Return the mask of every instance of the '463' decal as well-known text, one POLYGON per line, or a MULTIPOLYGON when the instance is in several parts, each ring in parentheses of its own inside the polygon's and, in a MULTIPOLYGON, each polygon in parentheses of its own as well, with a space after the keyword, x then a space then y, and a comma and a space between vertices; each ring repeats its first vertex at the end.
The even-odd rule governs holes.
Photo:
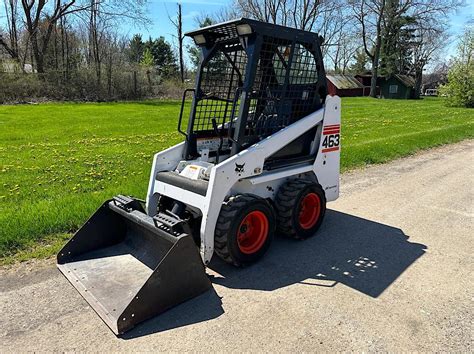
POLYGON ((331 147, 339 146, 340 134, 330 134, 332 135, 328 135, 324 136, 324 140, 323 141, 322 146, 326 148, 331 147))
POLYGON ((323 146, 322 152, 324 153, 333 151, 337 151, 339 150, 340 140, 340 127, 339 123, 334 125, 330 125, 324 126, 323 131, 323 137, 322 148, 323 146))

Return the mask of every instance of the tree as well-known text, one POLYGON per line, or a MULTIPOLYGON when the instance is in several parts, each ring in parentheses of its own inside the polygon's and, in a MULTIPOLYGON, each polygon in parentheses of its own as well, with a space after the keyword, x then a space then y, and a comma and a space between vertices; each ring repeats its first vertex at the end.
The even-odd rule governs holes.
POLYGON ((143 12, 145 7, 144 3, 140 0, 125 0, 118 2, 110 0, 81 0, 88 2, 89 5, 86 10, 81 12, 87 25, 88 31, 88 63, 94 67, 96 78, 96 87, 98 92, 98 96, 101 96, 101 91, 102 71, 103 63, 107 56, 106 47, 105 43, 108 37, 113 36, 113 28, 124 22, 129 21, 135 24, 144 24, 148 21, 143 12))
POLYGON ((66 18, 74 14, 76 19, 84 20, 89 30, 90 54, 88 59, 93 59, 99 64, 96 69, 100 72, 99 46, 103 31, 109 30, 114 22, 130 20, 135 23, 146 23, 147 21, 144 15, 145 4, 144 0, 126 0, 119 2, 108 0, 56 0, 52 1, 44 0, 3 0, 7 14, 7 30, 5 34, 0 31, 0 46, 16 61, 20 56, 19 42, 22 31, 26 32, 26 38, 23 50, 23 55, 26 59, 26 51, 30 49, 38 73, 45 73, 45 57, 49 52, 51 41, 55 39, 54 34, 66 18))
POLYGON ((19 50, 19 44, 18 19, 18 8, 16 0, 4 0, 4 4, 5 8, 7 29, 8 35, 8 39, 0 32, 0 47, 3 47, 5 51, 9 54, 12 59, 19 62, 20 57, 19 50))
POLYGON ((56 23, 63 17, 73 13, 82 11, 89 8, 89 4, 78 5, 75 0, 71 0, 63 2, 56 0, 52 5, 51 11, 47 11, 48 9, 46 0, 21 0, 25 24, 31 44, 32 50, 36 65, 36 69, 38 73, 44 73, 44 57, 46 52, 56 23))
POLYGON ((364 50, 371 62, 371 78, 370 97, 376 97, 377 92, 376 92, 379 64, 380 53, 382 42, 382 28, 386 7, 386 0, 349 0, 351 4, 354 16, 360 27, 360 29, 364 50))
POLYGON ((355 35, 352 26, 344 25, 344 27, 334 39, 334 44, 330 44, 326 45, 326 57, 329 57, 332 61, 334 65, 334 72, 344 74, 348 71, 350 62, 353 58, 358 49, 359 45, 359 41, 357 35, 355 35))
POLYGON ((449 40, 447 33, 450 27, 447 14, 454 11, 458 8, 463 5, 463 2, 456 0, 427 0, 413 3, 408 14, 413 20, 409 27, 412 31, 413 35, 413 39, 410 44, 410 54, 408 58, 408 74, 414 77, 415 83, 414 98, 419 98, 420 93, 423 80, 423 72, 426 66, 438 53, 441 54, 446 45, 449 40))
POLYGON ((145 46, 141 35, 139 34, 135 34, 132 38, 129 43, 128 52, 128 57, 131 63, 139 63, 141 62, 144 55, 145 46))
POLYGON ((307 0, 235 0, 235 7, 244 17, 251 17, 261 21, 287 26, 291 26, 305 30, 311 30, 315 25, 318 15, 320 6, 323 1, 307 0))
POLYGON ((441 85, 447 84, 447 77, 450 65, 447 61, 441 60, 434 65, 431 69, 429 73, 424 75, 423 76, 422 86, 430 88, 437 88, 441 85))
POLYGON ((145 50, 149 49, 153 57, 155 66, 162 77, 167 78, 173 76, 177 73, 178 69, 176 64, 176 60, 174 56, 173 51, 170 44, 162 36, 154 40, 150 38, 145 44, 145 50))
POLYGON ((462 36, 459 40, 457 51, 457 55, 448 73, 448 83, 440 87, 440 93, 447 96, 447 104, 455 106, 462 106, 470 108, 474 108, 474 27, 471 26, 466 28, 462 36))
MULTIPOLYGON (((390 71, 414 73, 414 44, 424 46, 427 37, 421 37, 419 33, 415 33, 421 28, 437 27, 444 28, 447 20, 447 14, 462 5, 462 0, 406 0, 402 1, 396 0, 348 0, 351 5, 354 16, 359 24, 364 49, 372 64, 372 76, 370 96, 375 97, 377 77, 379 73, 381 54, 385 56, 385 63, 398 62, 398 68, 390 67, 390 71), (383 53, 381 53, 383 41, 387 42, 383 53), (412 63, 407 64, 409 57, 412 63), (405 64, 410 67, 405 68, 405 64)), ((417 63, 424 68, 429 57, 417 63)), ((421 74, 419 82, 421 83, 421 74)))
POLYGON ((354 62, 353 63, 350 67, 350 71, 355 74, 363 74, 368 70, 367 65, 369 60, 367 55, 364 50, 357 50, 354 56, 353 57, 354 62))
MULTIPOLYGON (((64 78, 67 79, 69 72, 68 72, 70 68, 78 63, 77 53, 74 53, 73 43, 77 41, 76 35, 69 26, 64 16, 53 28, 50 39, 50 45, 48 46, 43 54, 43 65, 45 71, 51 70, 64 72, 64 78)), ((48 25, 45 23, 40 23, 39 27, 43 29, 48 25)), ((41 34, 38 38, 42 39, 41 34)))
POLYGON ((346 8, 346 0, 240 0, 235 0, 234 7, 236 13, 241 16, 253 18, 258 20, 296 28, 303 30, 316 32, 325 39, 322 45, 322 53, 324 57, 332 47, 341 52, 343 49, 340 39, 340 35, 343 30, 348 18, 346 8))
POLYGON ((184 66, 183 45, 184 37, 182 27, 182 7, 180 3, 177 4, 178 7, 177 16, 176 20, 173 20, 170 16, 169 18, 172 23, 176 29, 177 33, 176 37, 178 42, 178 54, 180 74, 180 78, 182 83, 184 83, 184 66))
POLYGON ((148 68, 154 66, 154 58, 151 52, 150 48, 146 48, 140 61, 140 65, 141 65, 148 68))
POLYGON ((146 75, 147 79, 149 92, 151 92, 152 88, 151 71, 151 70, 154 66, 154 58, 151 52, 150 48, 146 48, 144 51, 140 64, 145 70, 146 75))
POLYGON ((423 78, 423 72, 426 65, 431 60, 434 53, 441 50, 445 45, 448 39, 447 35, 444 33, 444 29, 434 27, 430 28, 426 28, 423 26, 419 26, 414 30, 416 40, 412 42, 412 50, 410 60, 408 64, 409 66, 409 74, 415 77, 414 98, 418 99, 420 95, 423 78))
POLYGON ((407 74, 409 58, 411 54, 412 43, 414 40, 414 30, 413 26, 416 22, 415 18, 406 14, 409 8, 405 7, 401 10, 401 3, 397 0, 387 0, 385 13, 383 21, 381 50, 380 55, 380 73, 384 76, 389 76, 393 74, 407 74))

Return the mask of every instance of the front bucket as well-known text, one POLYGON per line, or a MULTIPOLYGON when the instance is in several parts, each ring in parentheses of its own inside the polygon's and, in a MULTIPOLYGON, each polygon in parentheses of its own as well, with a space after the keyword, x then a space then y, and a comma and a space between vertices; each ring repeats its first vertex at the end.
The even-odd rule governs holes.
POLYGON ((140 204, 135 200, 121 197, 105 202, 64 247, 57 256, 57 265, 60 270, 115 334, 121 334, 132 328, 137 324, 208 290, 211 286, 197 248, 191 236, 168 229, 165 225, 158 223, 144 213, 140 204))

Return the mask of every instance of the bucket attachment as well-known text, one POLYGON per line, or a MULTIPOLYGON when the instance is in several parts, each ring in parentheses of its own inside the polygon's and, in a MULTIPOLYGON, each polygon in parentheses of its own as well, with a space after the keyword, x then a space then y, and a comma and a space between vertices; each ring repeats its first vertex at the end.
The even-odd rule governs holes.
POLYGON ((57 265, 60 270, 116 335, 121 334, 132 328, 137 324, 204 292, 212 286, 207 276, 197 247, 190 234, 183 232, 187 229, 179 222, 166 222, 165 218, 153 218, 146 215, 140 202, 128 197, 119 196, 104 203, 63 248, 57 256, 57 265))

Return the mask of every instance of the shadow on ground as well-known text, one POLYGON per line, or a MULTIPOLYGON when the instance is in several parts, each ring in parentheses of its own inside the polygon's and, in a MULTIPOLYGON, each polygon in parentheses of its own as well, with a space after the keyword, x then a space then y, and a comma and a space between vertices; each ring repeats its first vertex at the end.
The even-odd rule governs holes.
POLYGON ((213 282, 230 288, 251 289, 269 291, 297 283, 332 287, 341 283, 372 297, 377 297, 413 263, 424 254, 426 246, 408 241, 408 237, 400 229, 336 211, 327 210, 326 219, 318 233, 313 238, 301 241, 277 238, 266 257, 260 262, 249 268, 237 269, 216 259, 209 267, 223 277, 214 277, 213 282))
MULTIPOLYGON (((408 242, 408 237, 400 229, 336 211, 328 210, 325 221, 315 237, 304 241, 291 240, 280 237, 275 239, 267 255, 255 265, 242 269, 238 269, 223 262, 215 257, 209 266, 219 276, 211 276, 212 282, 229 288, 271 291, 297 283, 331 288, 340 283, 374 298, 379 296, 412 264, 425 253, 426 245, 408 242)), ((139 326, 125 335, 123 339, 129 339, 169 329, 209 320, 217 317, 224 313, 219 296, 212 290, 165 313, 139 326)))

